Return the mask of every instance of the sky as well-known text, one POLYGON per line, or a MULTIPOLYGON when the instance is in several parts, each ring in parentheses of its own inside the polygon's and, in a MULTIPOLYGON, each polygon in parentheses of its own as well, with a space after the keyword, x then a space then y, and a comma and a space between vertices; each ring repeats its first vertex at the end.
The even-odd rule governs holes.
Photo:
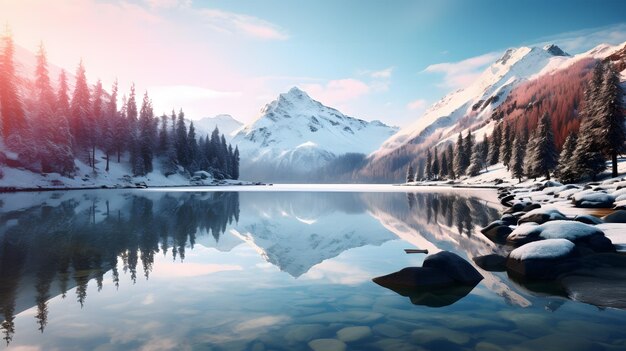
POLYGON ((450 92, 465 86, 509 47, 555 43, 571 54, 585 51, 601 43, 617 44, 626 41, 626 1, 553 0, 491 1, 440 0, 436 1, 319 0, 309 1, 266 0, 214 1, 186 0, 0 0, 0 22, 9 24, 16 44, 34 52, 43 41, 50 62, 71 72, 75 71, 79 61, 83 60, 90 83, 99 79, 109 88, 117 77, 123 94, 134 81, 140 94, 147 90, 157 113, 183 108, 187 117, 194 119, 226 113, 245 123, 255 120, 264 105, 295 85, 314 98, 349 115, 368 120, 376 119, 392 125, 405 126, 419 118, 426 108, 450 92))

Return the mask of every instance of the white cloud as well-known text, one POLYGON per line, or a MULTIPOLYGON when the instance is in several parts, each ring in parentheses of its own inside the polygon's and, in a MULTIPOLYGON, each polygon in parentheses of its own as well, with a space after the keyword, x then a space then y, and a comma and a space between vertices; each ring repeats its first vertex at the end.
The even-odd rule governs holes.
POLYGON ((204 9, 199 11, 205 21, 211 26, 217 30, 232 33, 241 33, 248 36, 260 39, 269 40, 286 40, 290 38, 285 30, 274 24, 265 20, 252 16, 225 11, 217 9, 204 9))
POLYGON ((407 104, 407 108, 410 110, 414 111, 417 110, 421 110, 425 109, 427 105, 427 101, 424 99, 417 99, 407 104))
POLYGON ((151 8, 160 9, 185 8, 190 7, 193 1, 190 0, 144 0, 151 8))
POLYGON ((446 62, 429 65, 423 72, 432 73, 443 73, 444 77, 441 86, 448 88, 458 89, 465 87, 474 81, 481 73, 484 68, 499 58, 501 54, 496 52, 492 52, 482 55, 473 57, 457 62, 446 62))
POLYGON ((373 78, 390 78, 393 72, 394 68, 395 67, 389 67, 387 68, 382 70, 376 71, 371 72, 370 75, 373 78))
POLYGON ((570 54, 575 54, 589 50, 598 45, 604 43, 612 45, 620 44, 626 41, 626 23, 619 24, 563 33, 557 35, 539 38, 534 46, 541 46, 554 43, 570 54))
POLYGON ((358 98, 369 93, 371 90, 370 86, 363 81, 351 78, 341 79, 328 81, 326 84, 302 84, 303 91, 304 90, 315 99, 320 101, 326 105, 335 106, 358 98))

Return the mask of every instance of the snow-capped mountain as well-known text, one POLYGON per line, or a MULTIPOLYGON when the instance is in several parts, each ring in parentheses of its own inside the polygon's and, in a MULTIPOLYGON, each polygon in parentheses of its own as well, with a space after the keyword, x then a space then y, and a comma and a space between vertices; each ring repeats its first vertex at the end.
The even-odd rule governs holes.
POLYGON ((256 120, 239 130, 232 141, 238 146, 241 154, 241 176, 255 179, 272 180, 290 178, 297 179, 299 174, 306 174, 327 164, 338 157, 350 153, 368 154, 374 150, 385 140, 395 133, 398 129, 386 125, 379 121, 370 122, 347 116, 335 109, 325 106, 309 97, 304 91, 294 87, 286 93, 280 94, 278 98, 265 106, 256 120))
POLYGON ((227 141, 230 142, 235 132, 241 128, 244 124, 227 114, 222 114, 212 117, 205 117, 198 120, 194 120, 194 126, 198 132, 196 134, 200 136, 210 135, 216 127, 219 129, 220 133, 223 133, 227 141))
POLYGON ((385 169, 389 176, 387 180, 398 180, 403 177, 408 163, 413 161, 428 148, 438 144, 454 141, 460 131, 465 134, 470 128, 479 141, 484 133, 490 133, 495 124, 492 115, 514 89, 523 83, 568 67, 584 59, 603 59, 621 49, 624 45, 611 46, 603 44, 587 52, 573 56, 566 53, 555 44, 540 47, 523 47, 507 50, 502 57, 491 65, 469 86, 450 93, 434 104, 419 118, 411 125, 402 129, 383 143, 380 148, 371 154, 365 167, 359 171, 359 177, 372 179, 372 170, 385 169))

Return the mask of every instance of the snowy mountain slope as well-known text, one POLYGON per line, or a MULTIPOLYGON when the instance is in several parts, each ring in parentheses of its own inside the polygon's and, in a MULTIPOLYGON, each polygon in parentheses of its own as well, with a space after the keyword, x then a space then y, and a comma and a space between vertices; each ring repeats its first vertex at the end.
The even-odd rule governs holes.
POLYGON ((246 171, 254 172, 253 167, 270 169, 267 174, 271 179, 273 174, 284 174, 284 172, 305 173, 320 167, 339 156, 349 153, 357 153, 368 154, 374 150, 385 140, 396 132, 396 128, 388 126, 378 121, 369 122, 347 116, 335 109, 325 106, 309 97, 304 91, 294 87, 289 92, 280 94, 278 98, 265 106, 256 120, 239 130, 233 139, 233 143, 239 146, 241 157, 242 177, 251 177, 246 171))
POLYGON ((363 178, 372 178, 372 169, 384 169, 389 173, 388 180, 398 180, 403 176, 407 163, 415 161, 416 157, 434 145, 447 143, 455 140, 459 132, 465 133, 471 129, 479 141, 484 134, 490 134, 495 124, 491 118, 493 113, 515 88, 526 82, 569 67, 579 61, 590 58, 603 59, 621 49, 624 45, 611 46, 603 44, 587 52, 573 56, 568 55, 555 45, 548 45, 542 48, 534 47, 524 47, 507 50, 502 57, 490 66, 468 87, 452 92, 430 107, 419 119, 384 142, 380 148, 371 154, 366 167, 359 171, 359 176, 363 178))
POLYGON ((210 135, 216 127, 219 129, 220 133, 223 133, 225 137, 227 142, 231 141, 233 137, 235 132, 240 129, 243 125, 243 123, 237 120, 230 115, 226 114, 222 114, 212 117, 205 117, 198 120, 194 120, 193 122, 196 129, 196 135, 203 136, 210 135))

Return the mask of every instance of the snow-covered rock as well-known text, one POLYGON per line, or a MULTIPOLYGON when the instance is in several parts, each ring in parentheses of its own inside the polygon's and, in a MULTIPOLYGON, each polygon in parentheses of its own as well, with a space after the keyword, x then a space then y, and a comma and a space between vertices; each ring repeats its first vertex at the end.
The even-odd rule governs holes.
POLYGON ((263 178, 284 178, 287 172, 310 175, 311 171, 320 168, 340 156, 350 153, 368 154, 374 150, 385 140, 398 130, 394 127, 390 127, 378 121, 370 122, 347 116, 333 108, 325 106, 309 97, 304 91, 294 87, 286 93, 280 94, 278 98, 265 106, 256 120, 240 129, 234 137, 233 143, 239 146, 241 157, 241 175, 245 177, 259 179, 256 175, 263 169, 266 174, 263 178))
POLYGON ((549 221, 560 220, 565 220, 566 216, 557 209, 555 208, 544 208, 535 209, 528 212, 526 214, 519 218, 519 223, 532 222, 542 224, 549 221))
POLYGON ((588 190, 578 192, 573 195, 572 200, 576 207, 589 208, 608 208, 612 207, 615 200, 615 196, 600 191, 588 190))
POLYGON ((572 270, 577 264, 568 259, 576 256, 576 246, 571 241, 564 239, 550 239, 526 244, 514 250, 510 253, 506 264, 507 270, 510 274, 519 278, 533 280, 549 280, 557 277, 564 272, 572 270))

